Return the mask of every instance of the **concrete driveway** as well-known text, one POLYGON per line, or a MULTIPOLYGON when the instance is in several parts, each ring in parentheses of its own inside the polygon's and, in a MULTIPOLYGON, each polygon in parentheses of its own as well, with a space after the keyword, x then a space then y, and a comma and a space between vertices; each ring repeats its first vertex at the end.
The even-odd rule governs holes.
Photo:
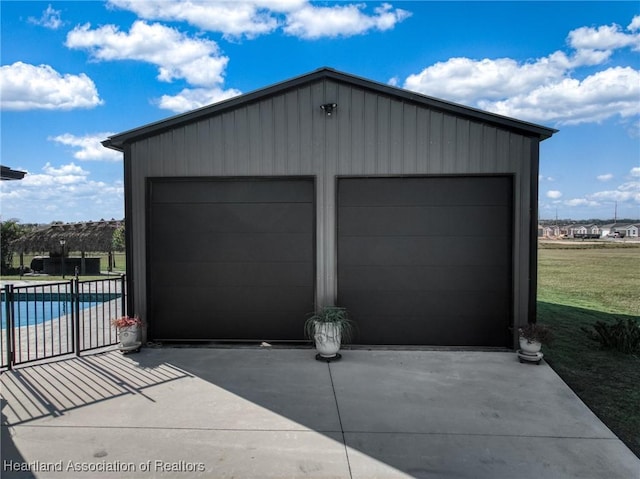
POLYGON ((315 361, 312 349, 268 349, 150 348, 128 356, 113 352, 24 368, 2 374, 2 477, 71 478, 103 477, 320 478, 618 478, 640 478, 640 460, 604 426, 547 365, 519 364, 514 353, 496 352, 345 350, 341 361, 329 364, 315 361))

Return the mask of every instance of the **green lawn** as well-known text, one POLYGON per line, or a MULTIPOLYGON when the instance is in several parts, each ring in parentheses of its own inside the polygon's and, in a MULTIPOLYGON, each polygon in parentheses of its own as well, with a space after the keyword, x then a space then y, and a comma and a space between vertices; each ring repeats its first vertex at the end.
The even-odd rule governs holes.
MULTIPOLYGON (((117 252, 113 254, 114 264, 110 275, 117 275, 126 273, 126 258, 125 253, 117 252)), ((21 280, 56 281, 61 281, 63 277, 54 275, 40 276, 23 276, 21 279, 19 275, 2 275, 3 280, 21 280)), ((100 261, 101 271, 107 271, 108 267, 108 253, 99 252, 93 253, 86 253, 86 257, 100 257, 100 261)), ((24 255, 23 260, 25 267, 29 267, 34 256, 40 255, 31 253, 24 255)), ((20 259, 18 254, 14 254, 12 264, 13 268, 18 268, 20 264, 20 259)), ((80 280, 100 279, 104 279, 107 275, 99 276, 81 276, 80 280)), ((72 252, 69 256, 81 256, 81 252, 72 252)), ((73 275, 66 275, 65 280, 71 279, 73 275)), ((40 256, 47 256, 47 253, 44 253, 40 256)))
POLYGON ((640 246, 622 248, 605 245, 597 246, 586 243, 581 248, 542 244, 539 253, 538 306, 539 321, 553 328, 556 338, 552 344, 544 347, 545 358, 551 366, 588 406, 640 457, 640 356, 600 350, 598 344, 587 338, 581 327, 589 327, 597 321, 613 322, 618 318, 640 318, 640 246))

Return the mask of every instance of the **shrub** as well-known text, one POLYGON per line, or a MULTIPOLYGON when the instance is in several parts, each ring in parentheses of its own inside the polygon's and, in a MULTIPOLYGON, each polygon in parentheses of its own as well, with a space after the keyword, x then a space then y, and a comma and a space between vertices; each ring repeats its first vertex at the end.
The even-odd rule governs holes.
POLYGON ((593 326, 593 331, 586 328, 581 328, 588 336, 591 339, 600 343, 602 349, 613 349, 628 354, 640 352, 640 323, 636 320, 632 318, 627 318, 627 320, 619 319, 614 323, 606 323, 602 321, 596 322, 593 326))
POLYGON ((0 273, 4 275, 7 274, 11 274, 10 268, 12 268, 13 254, 13 249, 12 242, 23 236, 25 231, 24 227, 17 222, 17 220, 8 220, 0 222, 0 273))

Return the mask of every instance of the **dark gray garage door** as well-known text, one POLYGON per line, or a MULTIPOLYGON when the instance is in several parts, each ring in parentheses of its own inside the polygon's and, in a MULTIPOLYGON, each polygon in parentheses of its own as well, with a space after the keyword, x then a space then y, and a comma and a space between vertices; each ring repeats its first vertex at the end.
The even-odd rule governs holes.
POLYGON ((303 325, 306 315, 314 309, 315 284, 314 279, 314 182, 309 179, 277 180, 206 180, 154 179, 149 182, 149 217, 148 300, 150 336, 155 339, 176 340, 298 340, 303 338, 303 325))
POLYGON ((512 177, 430 177, 426 178, 343 178, 338 181, 338 303, 350 309, 360 328, 355 341, 362 344, 501 346, 510 345, 508 329, 512 322, 512 177))

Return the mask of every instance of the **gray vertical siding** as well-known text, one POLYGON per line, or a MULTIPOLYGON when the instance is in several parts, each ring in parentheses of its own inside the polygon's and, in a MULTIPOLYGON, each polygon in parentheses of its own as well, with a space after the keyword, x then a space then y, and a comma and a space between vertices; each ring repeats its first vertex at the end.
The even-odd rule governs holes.
POLYGON ((332 302, 336 295, 336 176, 371 175, 514 174, 514 313, 516 324, 526 324, 528 311, 530 174, 533 147, 539 140, 490 125, 457 116, 330 79, 325 79, 293 90, 243 105, 235 109, 131 143, 131 235, 135 256, 132 260, 136 313, 146 316, 145 191, 147 177, 195 176, 267 176, 312 175, 316 177, 317 199, 317 299, 319 305, 332 302), (337 111, 330 117, 325 116, 319 105, 330 102, 338 103, 337 111))

